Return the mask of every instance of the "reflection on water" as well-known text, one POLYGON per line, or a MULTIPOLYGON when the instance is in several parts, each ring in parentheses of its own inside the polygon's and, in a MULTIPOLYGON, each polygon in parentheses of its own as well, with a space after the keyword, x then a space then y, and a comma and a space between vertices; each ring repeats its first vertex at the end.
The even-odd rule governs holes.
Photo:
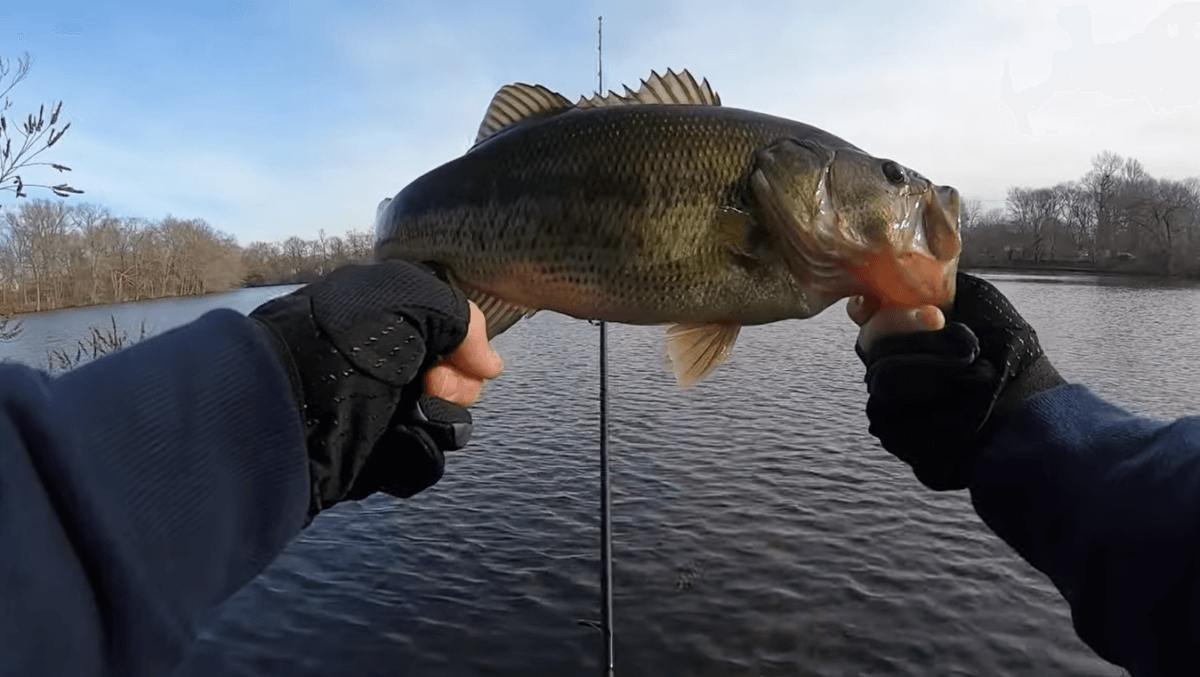
MULTIPOLYGON (((610 327, 610 407, 613 461, 616 655, 620 675, 1118 675, 1074 636, 1066 605, 1041 574, 1026 565, 980 523, 964 493, 929 493, 866 433, 861 365, 851 349, 856 331, 838 306, 813 319, 745 329, 732 361, 691 391, 679 392, 662 364, 662 329, 622 326, 610 327)), ((325 513, 261 576, 228 602, 193 650, 179 675, 595 675, 601 646, 599 634, 578 621, 598 618, 597 330, 586 323, 544 313, 519 324, 495 342, 509 368, 475 409, 477 433, 468 450, 450 455, 444 481, 408 502, 379 496, 325 513)), ((1200 381, 1200 289, 1136 288, 1056 276, 1054 285, 1020 276, 989 275, 1039 331, 1048 354, 1067 379, 1089 384, 1113 401, 1145 414, 1174 417, 1198 411, 1193 386, 1200 381)))

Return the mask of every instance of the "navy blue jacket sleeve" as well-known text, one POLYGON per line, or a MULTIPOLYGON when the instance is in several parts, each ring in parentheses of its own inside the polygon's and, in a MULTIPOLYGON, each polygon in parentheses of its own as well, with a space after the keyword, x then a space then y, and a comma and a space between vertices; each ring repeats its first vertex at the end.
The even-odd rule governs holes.
POLYGON ((0 364, 0 587, 0 675, 149 675, 166 673, 180 661, 199 620, 266 566, 306 523, 309 492, 300 421, 283 371, 256 335, 249 319, 233 311, 222 310, 54 378, 22 366, 0 364))
POLYGON ((987 525, 1052 581, 1069 603, 1076 632, 1100 656, 1129 670, 1134 677, 1200 675, 1200 466, 1200 416, 1169 422, 1138 417, 1107 403, 1082 386, 1065 385, 1032 397, 995 436, 974 467, 970 487, 974 507, 987 525))

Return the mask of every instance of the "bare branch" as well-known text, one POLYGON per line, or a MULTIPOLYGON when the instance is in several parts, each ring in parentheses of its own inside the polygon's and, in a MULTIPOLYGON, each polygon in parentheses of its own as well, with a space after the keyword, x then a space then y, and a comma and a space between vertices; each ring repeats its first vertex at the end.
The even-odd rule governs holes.
MULTIPOLYGON (((70 171, 65 165, 55 163, 33 162, 37 157, 60 141, 70 127, 69 122, 60 128, 56 127, 61 116, 62 101, 52 106, 48 127, 46 123, 46 104, 40 104, 37 115, 30 113, 16 130, 23 137, 15 151, 9 134, 6 116, 0 115, 0 136, 4 140, 3 151, 0 155, 0 191, 11 189, 16 197, 26 197, 24 186, 47 188, 60 198, 81 192, 64 184, 53 186, 38 184, 24 184, 17 172, 25 168, 48 165, 57 171, 70 171)), ((15 73, 0 95, 6 97, 13 87, 27 76, 31 59, 27 53, 24 58, 18 60, 15 65, 15 73)), ((13 69, 14 63, 0 58, 0 86, 13 69)), ((5 97, 2 110, 7 110, 12 103, 5 97)))
MULTIPOLYGON (((18 59, 16 63, 16 71, 7 87, 0 91, 0 98, 5 97, 11 89, 24 80, 28 73, 33 58, 26 51, 24 56, 18 59)), ((7 60, 0 56, 0 83, 8 75, 13 65, 11 59, 7 60)))

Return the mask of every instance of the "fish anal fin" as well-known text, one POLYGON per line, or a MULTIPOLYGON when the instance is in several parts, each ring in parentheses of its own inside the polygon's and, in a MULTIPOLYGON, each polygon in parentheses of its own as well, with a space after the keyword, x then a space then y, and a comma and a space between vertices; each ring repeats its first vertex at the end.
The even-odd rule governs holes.
POLYGON ((468 298, 478 306, 485 316, 487 328, 487 336, 489 340, 504 332, 520 320, 531 316, 536 313, 536 309, 528 308, 502 300, 492 294, 473 287, 456 282, 456 286, 460 288, 468 298))
POLYGON ((695 105, 720 106, 720 96, 714 92, 706 79, 698 83, 688 70, 684 70, 677 74, 669 69, 664 76, 652 71, 651 76, 642 82, 640 89, 635 92, 626 86, 624 94, 619 94, 613 91, 603 96, 599 95, 588 98, 581 98, 575 106, 582 109, 621 105, 655 104, 662 105, 695 105))
POLYGON ((503 86, 494 96, 479 128, 475 143, 479 143, 503 129, 528 118, 560 112, 571 108, 571 104, 565 97, 540 85, 529 85, 522 82, 503 86))
POLYGON ((680 388, 688 388, 704 378, 729 357, 740 330, 740 325, 732 323, 711 323, 707 324, 676 324, 669 327, 666 334, 667 359, 680 388))

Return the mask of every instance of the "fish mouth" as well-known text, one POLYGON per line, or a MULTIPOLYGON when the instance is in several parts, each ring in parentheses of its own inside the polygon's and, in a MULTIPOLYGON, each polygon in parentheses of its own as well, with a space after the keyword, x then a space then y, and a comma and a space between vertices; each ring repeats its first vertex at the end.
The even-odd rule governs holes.
POLYGON ((857 261, 848 260, 844 267, 863 287, 862 294, 878 299, 880 307, 908 308, 934 304, 948 313, 953 307, 957 266, 961 249, 959 222, 960 201, 957 191, 953 187, 929 185, 899 224, 889 230, 888 236, 880 246, 872 249, 857 261))
POLYGON ((909 254, 926 256, 939 261, 947 261, 958 256, 961 250, 961 242, 958 229, 959 199, 956 189, 948 186, 935 186, 924 179, 924 186, 906 194, 907 205, 902 218, 890 226, 880 244, 889 245, 899 255, 909 254))
POLYGON ((797 142, 797 147, 813 149, 806 163, 816 178, 802 193, 781 191, 760 166, 751 175, 750 184, 766 219, 774 224, 773 230, 781 235, 784 257, 794 276, 813 294, 828 304, 846 296, 866 295, 878 298, 884 306, 913 307, 930 303, 948 309, 953 302, 955 273, 961 248, 958 192, 950 186, 936 186, 915 172, 911 184, 904 186, 898 196, 905 202, 901 217, 883 227, 866 228, 845 216, 853 210, 840 210, 833 180, 838 152, 811 143, 797 142))

